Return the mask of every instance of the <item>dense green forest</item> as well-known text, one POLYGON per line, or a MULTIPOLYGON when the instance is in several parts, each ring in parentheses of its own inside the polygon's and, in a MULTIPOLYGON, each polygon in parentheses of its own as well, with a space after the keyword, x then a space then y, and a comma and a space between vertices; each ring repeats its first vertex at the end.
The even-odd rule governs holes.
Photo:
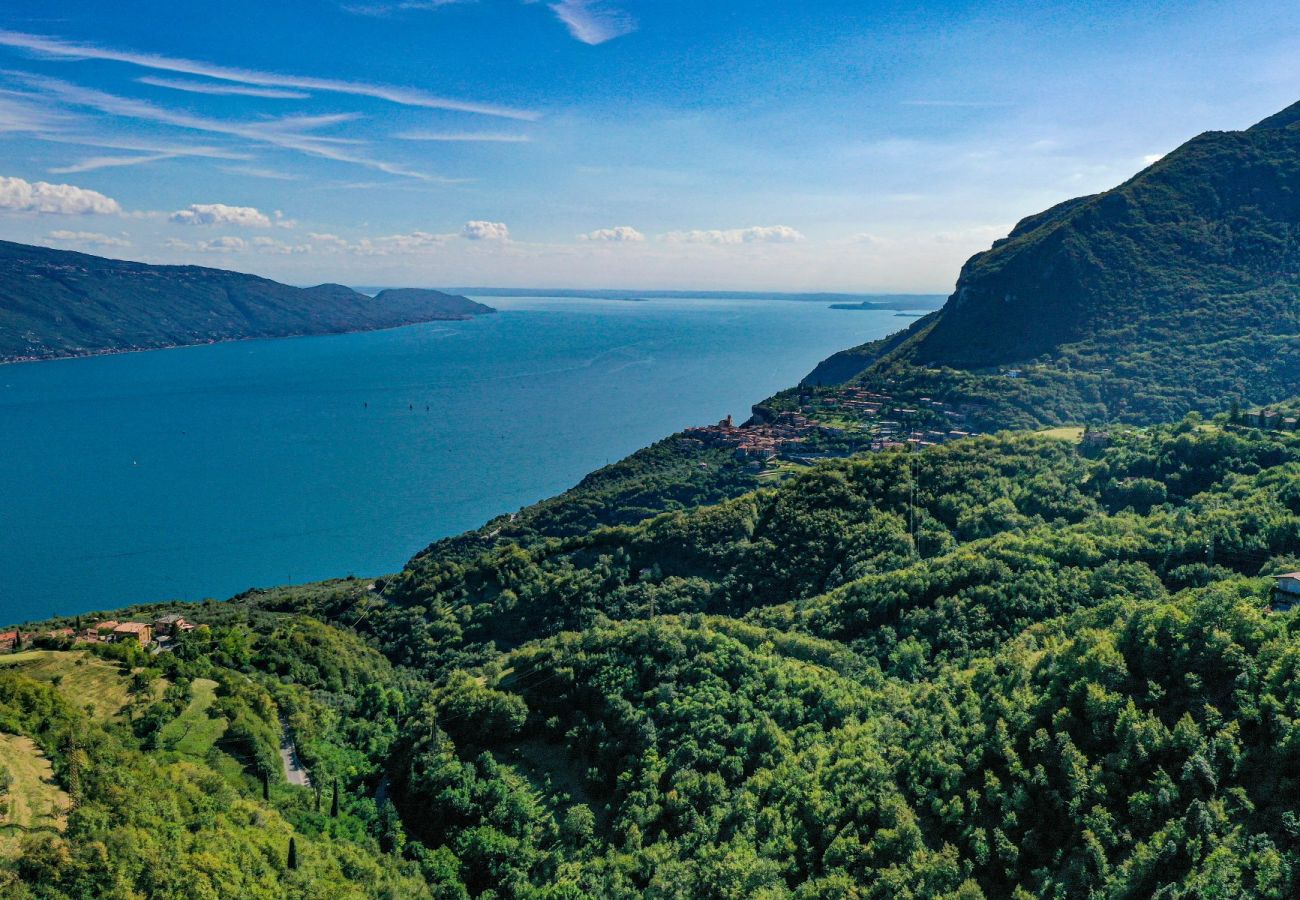
POLYGON ((173 607, 203 625, 164 654, 120 646, 23 652, 99 658, 120 670, 128 700, 116 716, 83 707, 66 682, 16 655, 0 671, 0 723, 37 741, 72 803, 65 830, 20 835, 4 876, 12 896, 230 896, 305 896, 574 897, 1293 896, 1300 888, 1294 720, 1300 713, 1300 630, 1293 615, 1268 612, 1270 573, 1300 569, 1300 437, 1190 419, 1171 426, 1120 429, 1082 442, 1047 434, 1007 433, 913 453, 889 452, 820 464, 774 487, 571 534, 572 508, 535 509, 520 537, 431 547, 395 578, 250 592, 229 602, 173 607), (287 725, 316 788, 283 784, 277 746, 287 725), (212 721, 221 736, 190 747, 212 721))
POLYGON ((108 259, 86 254, 0 241, 0 362, 188 345, 240 339, 322 334, 393 327, 432 320, 459 319, 493 312, 492 308, 457 295, 422 289, 389 289, 372 298, 339 284, 297 288, 256 276, 197 266, 164 266, 108 259))

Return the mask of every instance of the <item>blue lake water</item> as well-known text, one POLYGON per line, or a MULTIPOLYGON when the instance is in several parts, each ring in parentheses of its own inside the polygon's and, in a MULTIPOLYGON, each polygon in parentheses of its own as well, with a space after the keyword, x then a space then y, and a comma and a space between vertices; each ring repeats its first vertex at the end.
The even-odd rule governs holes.
POLYGON ((171 598, 227 597, 248 587, 395 571, 427 543, 569 488, 588 472, 686 426, 747 415, 750 404, 796 382, 826 355, 911 324, 889 312, 831 310, 821 303, 765 300, 655 300, 637 303, 583 299, 490 298, 500 315, 362 334, 249 342, 0 367, 0 623, 171 598))

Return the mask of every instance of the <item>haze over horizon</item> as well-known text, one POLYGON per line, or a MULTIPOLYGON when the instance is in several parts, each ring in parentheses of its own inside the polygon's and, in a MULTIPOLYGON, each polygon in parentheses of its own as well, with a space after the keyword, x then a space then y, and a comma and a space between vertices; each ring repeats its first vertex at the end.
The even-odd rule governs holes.
POLYGON ((899 3, 733 4, 624 0, 402 0, 235 3, 159 15, 153 2, 66 3, 53 18, 45 4, 18 0, 0 15, 0 134, 7 156, 0 178, 0 238, 125 258, 232 268, 297 283, 539 286, 948 293, 963 262, 1027 215, 1067 198, 1112 187, 1205 128, 1240 129, 1298 99, 1300 32, 1283 4, 1008 4, 942 3, 920 10, 899 3))

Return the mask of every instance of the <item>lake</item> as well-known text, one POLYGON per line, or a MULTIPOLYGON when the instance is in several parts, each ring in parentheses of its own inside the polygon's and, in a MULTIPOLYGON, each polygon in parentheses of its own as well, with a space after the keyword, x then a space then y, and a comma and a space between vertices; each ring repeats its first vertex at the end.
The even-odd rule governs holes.
POLYGON ((588 472, 686 426, 748 415, 750 404, 793 384, 828 354, 910 325, 890 311, 835 311, 821 303, 771 300, 670 299, 633 302, 581 299, 492 297, 500 315, 348 335, 245 342, 0 367, 0 621, 13 622, 155 600, 230 596, 248 587, 395 571, 422 546, 571 487, 588 472))

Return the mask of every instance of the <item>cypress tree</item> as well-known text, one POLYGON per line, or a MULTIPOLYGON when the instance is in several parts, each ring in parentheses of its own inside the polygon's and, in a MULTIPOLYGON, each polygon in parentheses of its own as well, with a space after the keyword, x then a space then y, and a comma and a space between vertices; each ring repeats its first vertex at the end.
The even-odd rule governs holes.
POLYGON ((333 784, 333 791, 330 815, 333 819, 339 817, 339 787, 338 778, 336 777, 333 784))
POLYGON ((261 774, 262 776, 262 792, 264 801, 269 801, 269 775, 264 769, 261 774))
POLYGON ((298 867, 298 861, 296 843, 296 838, 291 836, 288 849, 287 862, 287 868, 295 871, 298 867))

